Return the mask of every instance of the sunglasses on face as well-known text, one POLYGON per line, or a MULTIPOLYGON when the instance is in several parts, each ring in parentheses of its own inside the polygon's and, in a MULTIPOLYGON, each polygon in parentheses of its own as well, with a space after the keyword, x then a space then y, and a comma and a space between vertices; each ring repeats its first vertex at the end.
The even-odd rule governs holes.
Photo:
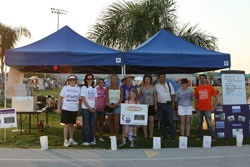
POLYGON ((93 80, 93 78, 87 78, 87 80, 93 80))

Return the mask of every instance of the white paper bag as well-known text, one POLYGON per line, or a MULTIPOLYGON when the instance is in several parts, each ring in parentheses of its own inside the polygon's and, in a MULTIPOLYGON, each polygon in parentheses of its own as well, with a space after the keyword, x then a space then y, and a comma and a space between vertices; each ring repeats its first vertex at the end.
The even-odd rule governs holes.
POLYGON ((48 148, 48 136, 41 136, 40 138, 41 150, 47 150, 48 148))
POLYGON ((236 137, 236 145, 237 147, 241 147, 243 142, 243 135, 241 134, 237 134, 236 137))
POLYGON ((161 149, 161 138, 159 137, 153 137, 153 149, 161 149))
POLYGON ((116 136, 110 136, 111 142, 111 150, 117 150, 117 145, 116 136))
POLYGON ((179 149, 187 149, 187 143, 188 141, 187 137, 183 136, 179 136, 179 149))
POLYGON ((211 148, 211 136, 204 136, 203 139, 203 148, 211 148))

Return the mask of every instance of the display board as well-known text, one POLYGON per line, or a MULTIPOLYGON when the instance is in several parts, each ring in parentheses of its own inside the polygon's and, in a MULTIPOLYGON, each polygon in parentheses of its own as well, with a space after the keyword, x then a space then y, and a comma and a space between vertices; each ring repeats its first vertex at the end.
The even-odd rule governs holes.
POLYGON ((0 128, 8 128, 17 127, 16 114, 16 113, 15 109, 0 109, 0 128))
POLYGON ((122 102, 121 106, 121 110, 120 123, 123 125, 147 125, 148 119, 148 107, 147 105, 139 104, 123 104, 122 102))
POLYGON ((234 71, 221 71, 222 87, 222 91, 223 105, 246 104, 247 104, 246 89, 245 76, 245 72, 243 71, 236 71, 232 70, 234 71))
POLYGON ((238 134, 243 134, 244 137, 250 137, 250 105, 246 104, 248 105, 229 105, 217 106, 216 110, 214 113, 216 134, 217 138, 230 138, 234 137, 238 134))

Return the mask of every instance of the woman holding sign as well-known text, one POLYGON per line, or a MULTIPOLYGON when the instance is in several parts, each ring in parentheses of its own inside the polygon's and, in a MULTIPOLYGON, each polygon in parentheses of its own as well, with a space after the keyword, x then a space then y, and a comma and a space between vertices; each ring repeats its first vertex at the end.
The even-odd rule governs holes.
POLYGON ((77 86, 77 76, 73 75, 69 75, 67 79, 66 84, 61 91, 60 94, 58 102, 58 106, 57 113, 59 115, 61 114, 61 110, 62 108, 61 123, 65 123, 64 128, 64 146, 67 147, 71 145, 69 144, 77 145, 78 143, 74 141, 73 137, 74 125, 76 122, 77 112, 78 114, 79 108, 80 89, 81 88, 77 86), (69 135, 69 139, 68 141, 68 137, 69 135))

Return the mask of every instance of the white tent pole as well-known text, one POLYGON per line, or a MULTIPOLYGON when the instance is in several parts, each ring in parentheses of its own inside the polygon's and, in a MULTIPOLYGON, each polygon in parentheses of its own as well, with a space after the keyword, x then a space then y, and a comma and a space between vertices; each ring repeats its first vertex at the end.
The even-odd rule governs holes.
POLYGON ((6 80, 7 76, 6 78, 7 74, 6 76, 7 71, 7 67, 5 64, 4 75, 4 108, 6 108, 6 91, 7 93, 6 89, 6 85, 7 79, 6 80))
MULTIPOLYGON (((6 92, 6 86, 7 78, 6 80, 7 76, 7 73, 6 75, 7 71, 7 67, 5 64, 4 75, 4 108, 6 108, 6 96, 7 98, 6 94, 7 90, 6 92)), ((4 141, 6 141, 6 128, 4 128, 4 141)))
POLYGON ((124 74, 123 78, 126 74, 126 65, 124 63, 124 73, 123 76, 124 74))
POLYGON ((123 76, 124 71, 124 67, 122 65, 121 69, 121 73, 123 76))

